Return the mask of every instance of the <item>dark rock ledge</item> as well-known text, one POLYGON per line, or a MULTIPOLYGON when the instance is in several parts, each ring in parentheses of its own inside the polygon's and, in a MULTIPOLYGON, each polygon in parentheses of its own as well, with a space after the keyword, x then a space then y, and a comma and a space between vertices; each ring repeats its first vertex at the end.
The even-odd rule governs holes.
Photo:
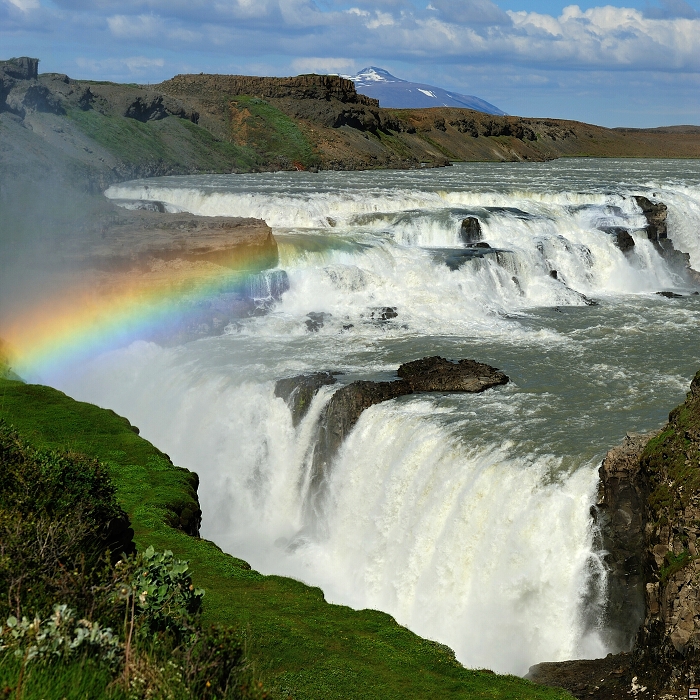
MULTIPOLYGON (((324 409, 319 421, 317 438, 313 458, 311 482, 312 491, 316 491, 325 479, 330 463, 345 438, 356 424, 363 411, 373 405, 402 396, 420 392, 458 392, 477 393, 498 385, 505 384, 510 380, 503 372, 489 365, 465 358, 455 362, 435 355, 403 364, 397 370, 398 380, 384 382, 362 381, 353 382, 337 390, 324 409)), ((313 397, 321 386, 335 383, 335 377, 329 372, 278 380, 274 393, 288 402, 296 426, 306 413, 313 397)))

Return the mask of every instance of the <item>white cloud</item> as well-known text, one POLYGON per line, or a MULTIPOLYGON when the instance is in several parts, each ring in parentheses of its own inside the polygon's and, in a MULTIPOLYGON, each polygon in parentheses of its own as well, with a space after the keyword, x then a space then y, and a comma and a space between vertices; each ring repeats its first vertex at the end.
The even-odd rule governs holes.
POLYGON ((4 0, 9 4, 17 8, 23 12, 27 12, 34 9, 38 9, 40 6, 39 0, 4 0))
POLYGON ((107 23, 110 31, 114 37, 125 39, 145 39, 153 36, 157 33, 162 31, 163 22, 156 15, 139 15, 135 16, 125 15, 116 15, 107 18, 107 23))
POLYGON ((103 75, 124 74, 124 68, 131 75, 141 75, 150 71, 155 68, 163 68, 166 61, 162 58, 152 58, 141 56, 131 56, 123 58, 111 58, 100 60, 84 57, 77 57, 75 60, 76 65, 88 74, 95 75, 103 75))
POLYGON ((296 59, 291 62, 291 67, 294 72, 299 74, 304 73, 335 74, 342 73, 346 74, 355 72, 356 68, 356 63, 353 59, 341 58, 304 57, 296 59))
POLYGON ((432 0, 427 9, 439 12, 445 21, 461 24, 509 24, 510 20, 507 14, 490 0, 432 0))
POLYGON ((376 11, 374 19, 369 20, 366 25, 368 29, 375 29, 379 27, 388 26, 392 26, 396 23, 393 16, 391 14, 378 11, 376 11))

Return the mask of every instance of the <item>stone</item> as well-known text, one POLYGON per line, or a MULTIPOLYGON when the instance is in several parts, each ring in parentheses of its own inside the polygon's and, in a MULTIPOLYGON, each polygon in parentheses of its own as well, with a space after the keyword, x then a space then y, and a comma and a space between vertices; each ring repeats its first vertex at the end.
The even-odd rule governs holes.
POLYGON ((647 226, 645 230, 650 241, 656 242, 667 237, 667 227, 666 223, 667 213, 667 207, 664 203, 660 202, 655 203, 646 197, 642 196, 634 196, 635 201, 642 211, 647 221, 647 226))
POLYGON ((626 228, 620 227, 604 227, 599 229, 612 236, 616 246, 623 252, 628 252, 635 247, 635 243, 634 239, 626 228))
POLYGON ((498 385, 506 384, 510 379, 503 372, 491 366, 467 358, 454 362, 435 355, 403 364, 396 370, 400 380, 386 382, 356 381, 337 390, 326 406, 320 418, 312 468, 312 490, 318 490, 325 479, 329 465, 343 441, 355 425, 363 411, 373 405, 402 396, 420 392, 462 392, 477 393, 498 385))
POLYGON ((604 560, 608 573, 608 592, 604 615, 604 623, 609 646, 620 651, 630 651, 636 635, 644 620, 645 612, 645 578, 644 574, 645 554, 645 486, 640 473, 640 457, 646 445, 655 434, 628 434, 622 443, 608 452, 599 469, 599 483, 598 502, 592 511, 601 539, 599 545, 604 554, 604 560))
POLYGON ((482 231, 480 221, 475 217, 471 216, 464 219, 461 224, 460 231, 460 237, 463 242, 468 245, 476 243, 482 239, 482 231))
POLYGON ((322 386, 335 384, 337 380, 332 372, 319 372, 311 375, 299 375, 289 378, 281 379, 276 382, 274 394, 285 401, 290 409, 294 426, 297 427, 308 411, 314 396, 322 386))
POLYGON ((0 78, 6 76, 15 80, 36 80, 38 77, 38 69, 39 59, 27 57, 13 58, 8 60, 0 61, 0 78))
POLYGON ((324 325, 326 321, 332 317, 332 314, 324 312, 311 312, 307 314, 307 319, 305 322, 308 332, 318 332, 324 325))
POLYGON ((397 317, 398 313, 396 307, 378 307, 370 310, 370 317, 372 320, 387 321, 397 317))
POLYGON ((398 376, 407 382, 413 392, 433 392, 437 391, 456 392, 480 392, 497 385, 504 384, 509 381, 508 377, 502 372, 491 366, 468 359, 462 359, 455 362, 436 356, 421 359, 403 364, 398 369, 398 376))

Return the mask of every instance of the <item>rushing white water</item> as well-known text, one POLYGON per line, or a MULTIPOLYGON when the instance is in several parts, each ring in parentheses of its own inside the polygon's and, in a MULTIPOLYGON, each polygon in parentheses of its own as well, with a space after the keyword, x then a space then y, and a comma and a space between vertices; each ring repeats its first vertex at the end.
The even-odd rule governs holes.
POLYGON ((162 178, 110 187, 109 197, 163 200, 173 207, 207 215, 261 216, 273 227, 290 287, 266 314, 231 323, 224 334, 169 348, 142 341, 107 354, 61 377, 47 378, 79 398, 91 400, 125 414, 175 461, 200 473, 205 535, 262 571, 291 575, 322 587, 329 601, 383 609, 419 633, 451 645, 464 664, 523 674, 533 662, 606 654, 600 622, 606 581, 594 546, 588 509, 594 501, 599 457, 627 431, 654 428, 683 393, 698 362, 699 297, 666 300, 653 294, 660 290, 694 291, 688 277, 661 256, 642 231, 646 221, 631 195, 644 194, 669 205, 669 236, 697 264, 700 259, 700 166, 694 163, 562 161, 548 164, 476 164, 429 172, 286 174, 162 178), (318 510, 309 510, 309 469, 319 416, 335 387, 323 388, 296 429, 286 404, 274 395, 274 380, 304 372, 338 369, 340 384, 359 378, 387 379, 401 362, 434 354, 480 359, 505 370, 513 383, 478 395, 427 395, 406 397, 367 409, 334 460, 318 510), (468 258, 458 235, 461 220, 477 216, 490 249, 468 258), (636 242, 632 252, 623 254, 605 228, 626 227, 636 242), (308 313, 326 313, 321 329, 310 331, 308 313), (395 307, 397 317, 379 321, 376 309, 395 307))

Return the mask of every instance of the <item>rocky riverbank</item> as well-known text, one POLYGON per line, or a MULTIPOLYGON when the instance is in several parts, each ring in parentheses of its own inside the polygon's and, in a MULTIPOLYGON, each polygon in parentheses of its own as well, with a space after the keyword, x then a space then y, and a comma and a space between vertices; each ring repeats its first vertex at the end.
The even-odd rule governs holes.
POLYGON ((700 562, 698 538, 700 533, 700 377, 699 371, 692 382, 685 402, 671 412, 668 423, 659 432, 643 435, 628 435, 623 444, 609 451, 600 468, 599 502, 592 514, 601 532, 601 543, 609 573, 609 588, 606 621, 614 630, 610 643, 632 651, 598 660, 540 664, 532 668, 528 677, 537 682, 566 688, 576 696, 597 698, 650 697, 686 698, 689 688, 700 685, 700 562))

